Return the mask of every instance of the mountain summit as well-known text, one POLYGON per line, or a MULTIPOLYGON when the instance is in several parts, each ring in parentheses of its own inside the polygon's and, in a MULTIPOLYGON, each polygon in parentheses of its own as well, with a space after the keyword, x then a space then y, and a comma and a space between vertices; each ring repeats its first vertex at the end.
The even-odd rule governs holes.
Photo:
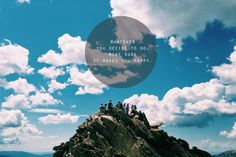
POLYGON ((100 110, 98 113, 90 117, 87 121, 80 125, 76 131, 75 135, 71 137, 69 141, 62 144, 53 148, 55 151, 53 157, 211 157, 210 154, 195 147, 190 150, 189 145, 186 141, 170 136, 164 131, 159 129, 159 125, 151 126, 150 125, 144 113, 136 111, 136 108, 133 104, 131 107, 131 111, 129 111, 129 105, 128 107, 119 102, 114 108, 111 103, 108 103, 108 107, 101 105, 100 110))

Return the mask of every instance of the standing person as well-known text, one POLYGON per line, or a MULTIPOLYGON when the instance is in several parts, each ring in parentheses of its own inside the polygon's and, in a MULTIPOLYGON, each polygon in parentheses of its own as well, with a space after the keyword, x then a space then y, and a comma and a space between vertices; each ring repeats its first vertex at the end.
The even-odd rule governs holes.
POLYGON ((127 103, 125 109, 126 114, 129 114, 129 103, 127 103))
POLYGON ((131 112, 129 113, 133 114, 134 112, 134 105, 131 105, 131 112))
POLYGON ((122 109, 123 108, 123 104, 121 102, 119 105, 119 109, 122 109))
POLYGON ((125 110, 126 108, 126 103, 123 103, 122 108, 122 110, 125 110))
POLYGON ((105 103, 104 108, 107 109, 107 104, 106 105, 105 103))
POLYGON ((113 106, 112 101, 110 99, 108 105, 108 110, 111 110, 113 106))
POLYGON ((118 109, 121 102, 119 101, 116 105, 116 106, 118 109))
POLYGON ((104 108, 103 107, 103 104, 100 104, 99 110, 100 109, 104 108))

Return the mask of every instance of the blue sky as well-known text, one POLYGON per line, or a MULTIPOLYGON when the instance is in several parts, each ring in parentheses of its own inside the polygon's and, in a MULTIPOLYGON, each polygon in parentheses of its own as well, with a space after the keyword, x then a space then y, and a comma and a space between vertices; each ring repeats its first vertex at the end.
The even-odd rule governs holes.
POLYGON ((137 107, 147 113, 150 121, 157 119, 165 122, 163 129, 171 135, 185 139, 192 145, 196 145, 200 148, 213 152, 219 152, 235 148, 236 131, 233 127, 235 122, 236 106, 235 102, 236 94, 236 72, 234 67, 236 63, 234 46, 236 45, 236 22, 234 18, 236 3, 230 1, 221 6, 221 1, 213 1, 203 7, 204 1, 192 2, 182 1, 181 6, 173 2, 149 1, 141 1, 135 4, 133 0, 126 2, 84 0, 80 1, 72 0, 24 0, 5 0, 0 2, 0 60, 1 71, 0 76, 0 100, 1 108, 0 117, 5 119, 0 125, 0 150, 22 150, 36 152, 47 152, 52 150, 52 146, 56 145, 73 135, 78 124, 83 122, 88 114, 93 114, 97 112, 99 104, 106 102, 111 98, 114 102, 121 101, 137 102, 137 107), (77 70, 85 65, 81 62, 76 62, 71 58, 56 55, 72 51, 67 47, 72 47, 80 58, 84 56, 83 46, 90 32, 97 24, 111 16, 117 16, 122 15, 133 17, 143 22, 157 35, 158 53, 157 62, 151 74, 144 81, 137 85, 129 88, 116 88, 106 87, 95 80, 95 87, 88 80, 92 75, 77 70), (189 5, 195 6, 195 10, 188 10, 189 5), (18 63, 5 57, 23 61, 18 63), (52 56, 48 56, 49 50, 53 50, 52 56), (175 108, 179 113, 172 113, 175 108), (49 75, 58 72, 57 76, 49 75), (57 83, 52 84, 52 80, 57 81, 57 83), (41 102, 34 99, 41 98, 41 102), (145 104, 155 105, 154 107, 145 104), (47 69, 39 72, 43 68, 47 69), (168 93, 173 100, 168 97, 168 93), (77 90, 80 94, 76 95, 77 90), (211 78, 215 80, 210 82, 211 78))

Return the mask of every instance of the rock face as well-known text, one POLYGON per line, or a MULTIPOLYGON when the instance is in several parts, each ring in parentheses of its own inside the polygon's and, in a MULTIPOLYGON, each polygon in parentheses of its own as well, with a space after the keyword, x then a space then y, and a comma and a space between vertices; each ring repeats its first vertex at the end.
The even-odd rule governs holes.
POLYGON ((209 153, 198 149, 194 147, 190 150, 189 145, 186 141, 170 136, 165 132, 163 130, 159 130, 156 125, 155 127, 150 126, 148 122, 144 113, 138 112, 132 115, 126 114, 123 110, 116 107, 111 108, 111 109, 100 112, 93 116, 77 128, 75 136, 71 137, 69 141, 62 144, 53 148, 55 150, 54 157, 212 157, 209 153))
POLYGON ((227 151, 222 153, 218 155, 213 156, 216 157, 236 157, 236 150, 230 150, 232 151, 227 151))

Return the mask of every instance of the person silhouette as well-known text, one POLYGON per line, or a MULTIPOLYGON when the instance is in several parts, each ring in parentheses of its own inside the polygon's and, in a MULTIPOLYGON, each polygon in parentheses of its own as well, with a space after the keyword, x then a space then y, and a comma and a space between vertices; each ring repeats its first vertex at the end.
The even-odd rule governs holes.
POLYGON ((118 109, 121 102, 119 100, 118 103, 117 102, 116 106, 118 109))
POLYGON ((103 107, 103 104, 100 104, 99 110, 100 109, 104 108, 103 107))
POLYGON ((127 103, 125 109, 125 113, 128 114, 129 114, 129 103, 127 103))
POLYGON ((118 107, 120 107, 118 108, 123 110, 123 104, 121 102, 118 107))
POLYGON ((113 106, 112 102, 113 101, 109 100, 108 107, 109 110, 111 110, 113 106))

